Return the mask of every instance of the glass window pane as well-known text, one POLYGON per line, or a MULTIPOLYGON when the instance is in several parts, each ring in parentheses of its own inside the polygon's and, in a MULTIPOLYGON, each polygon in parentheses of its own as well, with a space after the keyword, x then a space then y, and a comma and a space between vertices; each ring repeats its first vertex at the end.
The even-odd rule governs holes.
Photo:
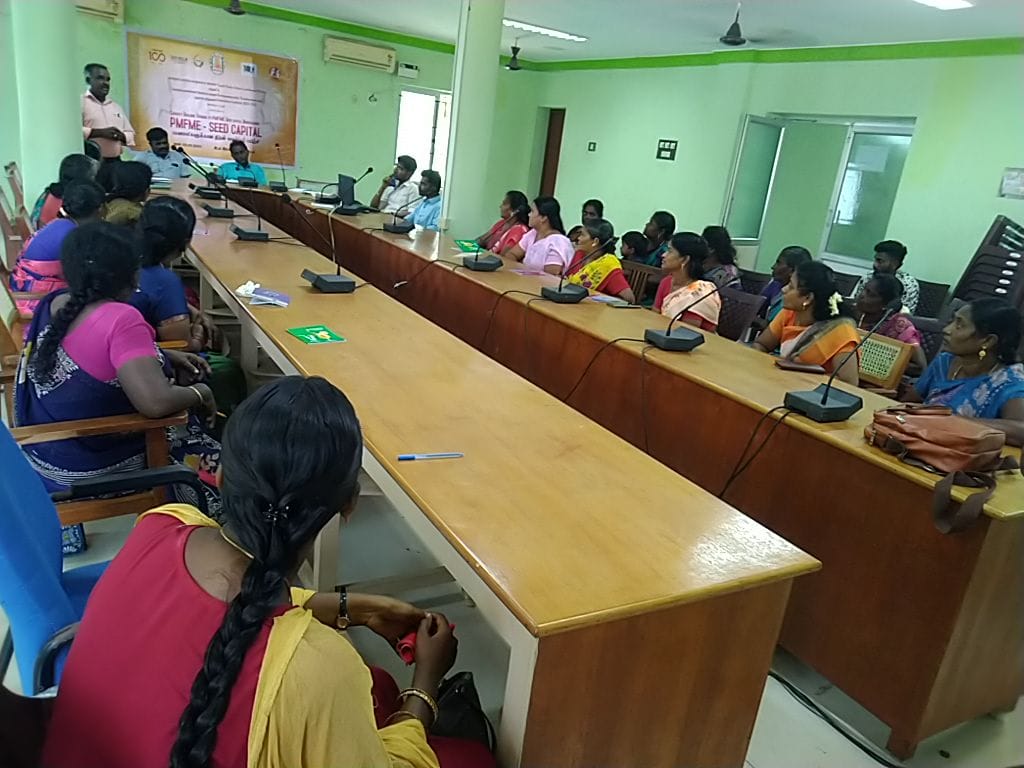
POLYGON ((734 238, 758 238, 774 169, 777 151, 782 131, 780 126, 747 117, 748 121, 737 166, 732 198, 727 218, 726 225, 734 238))
POLYGON ((911 142, 911 136, 882 134, 856 133, 853 138, 833 222, 830 228, 826 248, 827 253, 860 258, 869 261, 873 258, 873 246, 885 238, 891 211, 911 142))
POLYGON ((429 168, 434 115, 435 95, 403 90, 400 95, 400 101, 396 150, 396 155, 409 155, 415 159, 420 169, 429 168))
POLYGON ((446 166, 451 123, 451 116, 452 98, 450 93, 441 93, 438 98, 437 111, 437 118, 432 161, 430 167, 444 175, 446 166))

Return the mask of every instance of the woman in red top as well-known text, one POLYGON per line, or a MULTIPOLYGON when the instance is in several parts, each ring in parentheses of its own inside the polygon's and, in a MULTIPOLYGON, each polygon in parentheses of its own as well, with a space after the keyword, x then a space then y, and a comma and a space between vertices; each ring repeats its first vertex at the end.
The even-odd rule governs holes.
POLYGON ((608 295, 617 297, 633 305, 636 300, 621 267, 621 263, 615 255, 616 240, 612 225, 604 219, 591 219, 586 220, 578 229, 575 240, 576 253, 566 273, 567 281, 608 295))
POLYGON ((530 210, 529 202, 526 195, 519 191, 513 190, 508 192, 502 201, 500 208, 500 220, 493 225, 487 232, 476 239, 476 243, 481 247, 499 256, 504 256, 508 250, 517 245, 522 238, 529 230, 528 222, 530 210))
POLYGON ((187 505, 168 505, 145 513, 93 591, 63 672, 42 762, 46 768, 384 768, 494 768, 493 758, 481 743, 426 736, 435 716, 438 685, 455 660, 457 643, 446 619, 393 599, 352 594, 317 593, 290 587, 316 536, 337 513, 347 520, 358 497, 362 442, 358 419, 348 398, 322 378, 283 377, 250 396, 231 417, 225 430, 221 482, 224 528, 187 505), (340 629, 363 623, 394 645, 410 631, 417 631, 412 686, 399 693, 383 671, 368 669, 340 629))

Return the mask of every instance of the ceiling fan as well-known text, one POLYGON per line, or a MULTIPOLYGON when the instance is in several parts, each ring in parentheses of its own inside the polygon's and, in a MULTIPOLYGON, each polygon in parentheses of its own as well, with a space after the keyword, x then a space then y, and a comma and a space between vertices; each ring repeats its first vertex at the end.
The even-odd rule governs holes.
POLYGON ((733 46, 741 46, 747 43, 747 39, 742 34, 740 23, 740 19, 741 3, 737 3, 737 7, 735 17, 732 23, 728 28, 724 35, 719 38, 720 42, 726 45, 733 46))

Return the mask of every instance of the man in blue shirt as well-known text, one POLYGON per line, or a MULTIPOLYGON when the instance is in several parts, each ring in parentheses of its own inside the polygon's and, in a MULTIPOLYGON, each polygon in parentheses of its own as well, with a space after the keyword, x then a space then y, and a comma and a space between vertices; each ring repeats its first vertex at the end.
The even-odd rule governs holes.
POLYGON ((263 186, 267 185, 266 175, 262 167, 256 164, 250 164, 249 160, 250 152, 244 141, 234 139, 229 146, 234 162, 225 163, 220 166, 219 172, 226 180, 255 179, 258 185, 263 186))
POLYGON ((433 170, 427 170, 422 172, 419 184, 419 194, 424 198, 413 211, 405 216, 405 220, 415 225, 431 231, 438 231, 442 200, 440 195, 441 185, 441 177, 439 173, 433 170))
POLYGON ((184 163, 184 157, 177 151, 170 149, 168 132, 161 127, 153 127, 145 134, 150 146, 150 151, 137 154, 134 159, 147 165, 151 168, 154 177, 159 177, 172 179, 188 177, 190 173, 188 166, 184 163))

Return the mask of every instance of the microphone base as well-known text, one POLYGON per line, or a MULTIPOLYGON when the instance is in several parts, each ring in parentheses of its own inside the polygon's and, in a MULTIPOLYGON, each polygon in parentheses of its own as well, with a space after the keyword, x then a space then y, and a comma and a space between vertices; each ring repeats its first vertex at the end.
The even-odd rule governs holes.
POLYGON ((309 270, 303 270, 301 276, 312 284, 313 288, 318 291, 324 293, 337 294, 350 293, 354 292, 356 286, 354 280, 346 275, 324 274, 319 274, 313 273, 309 270))
POLYGON ((314 202, 323 204, 336 205, 340 202, 340 197, 336 195, 327 195, 317 194, 314 198, 314 202))
POLYGON ((209 217, 212 218, 235 218, 235 212, 233 209, 214 206, 205 203, 202 207, 206 210, 209 217))
POLYGON ((221 174, 214 172, 207 174, 206 178, 210 184, 223 184, 227 181, 221 174))
POLYGON ((288 186, 283 182, 271 181, 268 185, 270 191, 277 193, 288 192, 288 186))
POLYGON ((646 330, 644 336, 645 342, 665 351, 678 352, 689 352, 704 343, 705 339, 702 333, 684 327, 676 327, 669 334, 662 330, 652 329, 646 330))
POLYGON ((589 291, 584 287, 571 284, 565 284, 560 288, 543 287, 541 290, 541 296, 546 299, 555 303, 566 304, 575 304, 580 302, 589 295, 589 291))
POLYGON ((246 241, 263 242, 269 241, 269 232, 259 229, 255 230, 242 228, 236 225, 232 225, 231 230, 236 236, 238 240, 246 241))
POLYGON ((407 234, 413 231, 415 225, 409 222, 405 222, 401 223, 383 223, 383 230, 388 233, 395 234, 407 234))
POLYGON ((366 208, 358 203, 352 206, 343 206, 336 209, 332 212, 344 216, 353 216, 368 212, 366 208))
POLYGON ((827 385, 822 384, 813 390, 791 392, 787 393, 784 399, 784 405, 794 411, 798 412, 819 423, 827 423, 845 421, 863 408, 863 402, 860 397, 835 388, 828 389, 827 385), (827 402, 822 403, 822 396, 828 390, 827 402))
POLYGON ((239 178, 237 181, 239 187, 250 188, 256 188, 259 186, 258 182, 254 179, 243 178, 239 178))
POLYGON ((468 256, 463 256, 462 263, 465 268, 473 271, 490 272, 498 270, 502 265, 502 261, 498 256, 489 255, 484 257, 468 256))
POLYGON ((195 191, 196 194, 199 198, 209 200, 221 200, 223 197, 220 191, 213 187, 197 187, 195 191))

